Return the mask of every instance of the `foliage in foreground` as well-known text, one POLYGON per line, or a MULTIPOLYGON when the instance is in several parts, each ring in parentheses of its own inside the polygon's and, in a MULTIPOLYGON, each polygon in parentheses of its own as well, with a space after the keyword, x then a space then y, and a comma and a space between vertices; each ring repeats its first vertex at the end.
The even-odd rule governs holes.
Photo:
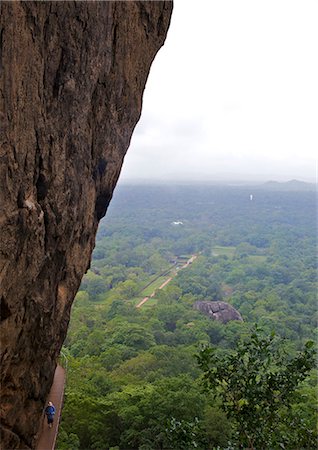
POLYGON ((282 349, 282 342, 275 339, 274 333, 270 336, 263 336, 256 327, 248 340, 239 342, 235 351, 231 354, 223 353, 217 353, 215 348, 207 347, 202 349, 197 357, 199 365, 203 372, 203 382, 207 391, 212 392, 214 397, 221 400, 220 404, 229 419, 233 419, 236 425, 238 442, 241 447, 250 449, 285 448, 315 448, 316 438, 306 425, 293 413, 292 404, 295 399, 295 393, 298 386, 315 366, 315 353, 312 341, 308 341, 302 352, 289 359, 282 349))

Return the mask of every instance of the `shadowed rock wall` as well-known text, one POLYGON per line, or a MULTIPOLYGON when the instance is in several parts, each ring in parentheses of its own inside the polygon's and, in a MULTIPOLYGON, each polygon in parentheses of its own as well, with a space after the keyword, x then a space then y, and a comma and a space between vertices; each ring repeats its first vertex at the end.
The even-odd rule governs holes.
POLYGON ((66 334, 71 305, 83 275, 89 266, 99 220, 103 217, 110 201, 133 130, 140 116, 143 92, 151 63, 165 40, 173 4, 166 1, 136 2, 21 2, 0 3, 0 144, 0 288, 1 310, 1 391, 2 448, 25 448, 33 446, 43 405, 52 381, 58 355, 66 334))

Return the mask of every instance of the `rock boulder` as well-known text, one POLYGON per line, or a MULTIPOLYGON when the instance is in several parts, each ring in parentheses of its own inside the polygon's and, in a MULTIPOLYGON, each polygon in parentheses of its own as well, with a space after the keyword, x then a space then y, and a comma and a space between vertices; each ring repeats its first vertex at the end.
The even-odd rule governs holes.
POLYGON ((233 307, 229 304, 225 302, 219 301, 196 301, 193 307, 211 318, 211 319, 219 321, 223 323, 226 323, 233 320, 243 321, 243 320, 239 312, 233 307))

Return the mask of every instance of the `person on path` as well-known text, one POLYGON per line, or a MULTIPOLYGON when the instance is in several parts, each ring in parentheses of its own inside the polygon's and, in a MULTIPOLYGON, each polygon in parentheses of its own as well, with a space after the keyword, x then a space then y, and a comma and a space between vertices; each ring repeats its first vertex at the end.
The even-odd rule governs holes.
POLYGON ((51 428, 53 423, 55 412, 55 408, 52 402, 50 401, 49 401, 47 406, 45 409, 45 414, 47 417, 47 422, 50 428, 51 428))

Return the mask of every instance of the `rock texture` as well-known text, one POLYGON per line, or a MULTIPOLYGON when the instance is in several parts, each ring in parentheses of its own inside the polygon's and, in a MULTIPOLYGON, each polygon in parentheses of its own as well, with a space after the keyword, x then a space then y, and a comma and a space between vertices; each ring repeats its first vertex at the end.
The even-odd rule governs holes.
POLYGON ((2 448, 28 448, 34 446, 41 411, 52 381, 58 355, 67 330, 71 305, 83 275, 89 266, 98 222, 104 215, 111 198, 132 133, 141 113, 142 95, 152 61, 165 40, 173 4, 166 1, 42 2, 17 1, 0 3, 0 112, 0 285, 1 313, 1 392, 2 448))
POLYGON ((196 301, 193 307, 208 316, 213 320, 217 320, 223 323, 226 323, 233 320, 243 321, 243 320, 239 312, 233 307, 229 304, 225 302, 219 301, 196 301))

